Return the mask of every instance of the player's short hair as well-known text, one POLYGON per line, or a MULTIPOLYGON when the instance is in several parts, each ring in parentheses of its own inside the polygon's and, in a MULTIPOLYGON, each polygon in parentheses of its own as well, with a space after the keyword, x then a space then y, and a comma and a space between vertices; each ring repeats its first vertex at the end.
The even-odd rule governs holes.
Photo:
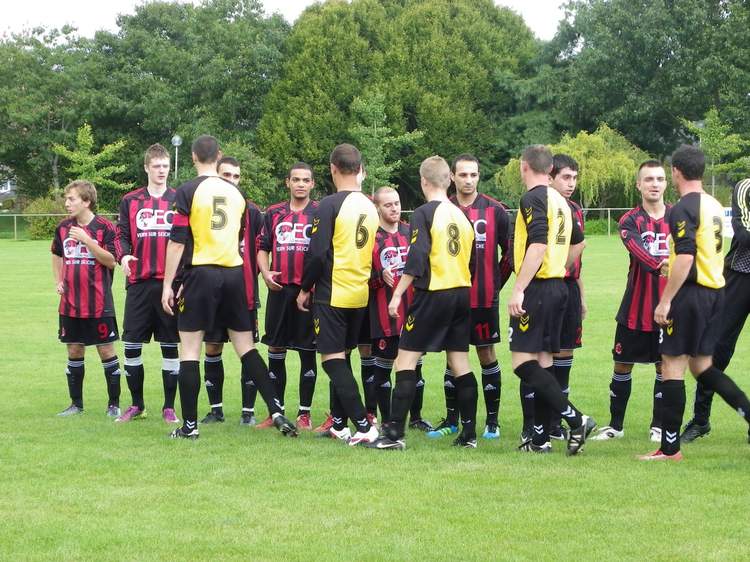
POLYGON ((298 161, 291 166, 288 171, 286 179, 291 179, 292 171, 295 170, 300 169, 309 171, 313 180, 314 180, 314 171, 312 167, 308 164, 302 161, 298 161))
POLYGON ((683 177, 687 180, 702 180, 705 170, 705 155, 699 148, 689 145, 682 144, 672 155, 671 162, 672 167, 680 171, 683 177))
POLYGON ((552 170, 550 174, 554 179, 560 171, 565 168, 568 168, 572 171, 578 171, 579 167, 578 163, 575 159, 568 155, 560 153, 553 156, 552 170))
POLYGON ((170 155, 167 149, 163 145, 156 143, 148 147, 144 155, 144 165, 148 166, 151 160, 156 159, 165 159, 170 160, 170 155))
POLYGON ((329 161, 344 175, 354 175, 360 172, 362 165, 362 156, 359 150, 354 146, 348 143, 344 143, 336 146, 330 155, 329 161))
POLYGON ((419 171, 421 177, 425 179, 429 183, 434 186, 442 189, 447 190, 450 185, 450 169, 446 160, 439 156, 435 155, 426 159, 421 163, 419 171))
POLYGON ((193 141, 191 148, 193 154, 195 154, 197 160, 202 164, 207 164, 216 162, 219 156, 220 149, 218 141, 216 138, 210 135, 201 135, 193 141))
POLYGON ((663 163, 658 160, 654 159, 649 159, 644 161, 639 165, 638 172, 639 172, 644 168, 651 168, 664 167, 663 163))
POLYGON ((380 198, 383 195, 387 193, 395 193, 399 194, 397 190, 390 186, 383 186, 378 188, 375 192, 373 196, 373 200, 376 205, 379 204, 380 198))
POLYGON ((457 163, 462 162, 473 162, 477 164, 477 168, 479 168, 479 160, 473 155, 469 153, 464 153, 455 157, 452 162, 450 169, 451 172, 455 174, 457 163))
POLYGON ((229 156, 225 156, 217 161, 216 169, 218 173, 221 165, 226 164, 236 167, 240 167, 240 163, 236 158, 229 156))
POLYGON ((521 156, 521 160, 527 163, 534 172, 541 174, 549 174, 553 164, 553 158, 550 150, 545 145, 539 144, 531 145, 525 148, 521 156))
POLYGON ((90 203, 89 208, 92 212, 96 212, 97 195, 97 191, 93 183, 87 180, 74 180, 65 186, 64 193, 67 194, 74 188, 81 199, 90 203))

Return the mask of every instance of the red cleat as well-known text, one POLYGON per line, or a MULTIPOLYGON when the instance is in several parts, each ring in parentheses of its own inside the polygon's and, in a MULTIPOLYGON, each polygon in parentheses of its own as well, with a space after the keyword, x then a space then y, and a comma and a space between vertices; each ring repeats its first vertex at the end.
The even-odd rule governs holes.
POLYGON ((270 415, 266 419, 259 423, 254 427, 257 429, 267 429, 273 427, 274 427, 273 419, 270 415))
POLYGON ((300 430, 306 430, 310 431, 312 428, 311 418, 309 413, 302 413, 297 417, 296 422, 297 428, 300 430))
POLYGON ((680 450, 672 455, 664 454, 660 449, 649 454, 640 456, 639 455, 638 460, 645 461, 670 461, 679 462, 683 460, 683 456, 680 450))
POLYGON ((333 419, 331 415, 327 413, 327 416, 323 423, 316 427, 313 431, 316 433, 325 433, 333 427, 333 419))

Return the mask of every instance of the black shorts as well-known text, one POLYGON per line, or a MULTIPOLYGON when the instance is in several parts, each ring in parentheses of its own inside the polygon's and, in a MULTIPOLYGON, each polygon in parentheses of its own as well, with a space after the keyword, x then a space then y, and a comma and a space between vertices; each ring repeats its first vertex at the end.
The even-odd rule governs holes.
POLYGON ((509 346, 511 351, 534 353, 544 352, 555 353, 560 351, 560 340, 563 317, 567 305, 568 291, 563 279, 533 279, 525 291, 523 304, 526 314, 519 317, 510 317, 509 346))
MULTIPOLYGON (((229 342, 229 334, 226 327, 218 326, 212 326, 209 330, 205 331, 203 339, 204 343, 212 343, 216 344, 229 342)), ((253 327, 252 330, 253 340, 256 344, 259 340, 259 333, 257 315, 257 310, 249 310, 248 313, 253 327)))
POLYGON ((468 351, 470 342, 471 320, 470 299, 468 286, 436 291, 415 290, 414 299, 408 311, 400 336, 399 349, 427 352, 454 351, 468 351))
POLYGON ((317 351, 322 354, 330 354, 344 352, 357 347, 362 323, 367 307, 349 309, 345 308, 334 307, 329 304, 315 303, 313 311, 313 324, 317 351))
POLYGON ((209 330, 215 326, 221 326, 240 332, 253 331, 253 326, 248 310, 242 266, 232 267, 225 267, 209 265, 200 265, 185 269, 183 293, 177 304, 178 314, 178 330, 188 332, 209 330))
POLYGON ((262 343, 274 347, 315 351, 315 340, 313 328, 313 313, 298 310, 296 300, 301 287, 294 285, 288 285, 277 291, 268 291, 265 319, 265 328, 262 343))
POLYGON ((59 326, 58 335, 60 342, 67 344, 79 344, 87 346, 92 345, 101 345, 113 342, 119 339, 116 317, 89 318, 77 318, 63 315, 59 315, 59 326))
POLYGON ((365 313, 360 328, 358 339, 358 345, 371 345, 372 342, 370 324, 370 317, 369 306, 365 309, 365 313))
POLYGON ((399 336, 391 336, 389 337, 385 337, 373 339, 371 340, 372 350, 372 356, 383 359, 394 360, 397 356, 399 344, 399 336))
POLYGON ((163 282, 157 279, 149 279, 144 281, 130 285, 126 291, 123 337, 123 341, 135 343, 149 343, 153 335, 156 341, 164 343, 175 343, 179 342, 176 317, 166 314, 161 304, 163 282))
POLYGON ((472 308, 470 312, 471 331, 470 340, 471 345, 479 347, 492 345, 501 341, 499 323, 499 307, 496 305, 489 308, 472 308))
POLYGON ((677 356, 681 355, 700 356, 713 356, 720 333, 721 324, 720 319, 723 307, 724 293, 722 289, 714 289, 690 283, 682 286, 673 300, 667 325, 662 326, 660 351, 662 355, 677 356))
POLYGON ((560 348, 563 350, 570 350, 582 347, 582 302, 580 288, 575 279, 566 279, 564 281, 568 291, 568 298, 562 324, 560 340, 560 348))
POLYGON ((627 364, 644 363, 656 363, 661 361, 661 356, 659 352, 659 341, 660 335, 659 330, 649 332, 631 329, 624 325, 617 323, 612 354, 614 362, 627 364))

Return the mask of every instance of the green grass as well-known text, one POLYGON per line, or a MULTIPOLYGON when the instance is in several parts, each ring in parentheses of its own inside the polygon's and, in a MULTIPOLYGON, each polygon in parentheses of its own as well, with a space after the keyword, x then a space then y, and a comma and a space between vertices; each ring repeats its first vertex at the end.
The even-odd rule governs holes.
MULTIPOLYGON (((239 427, 239 369, 231 352, 226 352, 225 425, 202 427, 199 442, 175 442, 165 438, 168 430, 158 415, 161 399, 158 347, 145 347, 146 398, 151 418, 119 427, 104 416, 106 393, 96 352, 88 350, 85 390, 87 413, 71 420, 54 417, 68 402, 64 373, 65 349, 56 340, 57 302, 49 264, 49 243, 0 241, 0 281, 6 299, 0 311, 0 410, 6 418, 0 438, 0 495, 3 507, 0 519, 0 560, 429 560, 560 559, 747 560, 750 538, 748 523, 750 450, 744 422, 722 403, 716 403, 712 435, 683 449, 687 460, 679 465, 636 462, 635 455, 654 449, 647 439, 653 369, 637 366, 623 441, 589 444, 581 456, 567 459, 558 443, 554 455, 532 456, 515 452, 520 424, 517 378, 510 372, 507 342, 498 345, 503 381, 500 442, 480 442, 478 450, 452 450, 449 441, 428 441, 422 434, 408 434, 406 453, 385 453, 356 449, 304 435, 294 441, 275 433, 239 427)), ((608 420, 608 397, 614 317, 625 282, 627 258, 618 238, 590 237, 583 261, 590 313, 584 328, 584 348, 577 352, 571 382, 573 402, 605 425, 608 420)), ((442 383, 443 358, 433 353, 426 362, 425 417, 436 422, 443 412, 442 383)), ((748 337, 742 336, 730 372, 747 389, 748 337)), ((327 404, 326 378, 322 371, 314 403, 314 422, 320 422, 327 404)), ((296 408, 296 356, 290 353, 288 408, 296 408)), ((124 293, 120 271, 114 288, 120 316, 124 293)), ((201 391, 200 414, 207 410, 205 392, 201 391)), ((500 323, 508 325, 503 299, 500 323)), ((123 404, 129 399, 123 380, 123 404)))

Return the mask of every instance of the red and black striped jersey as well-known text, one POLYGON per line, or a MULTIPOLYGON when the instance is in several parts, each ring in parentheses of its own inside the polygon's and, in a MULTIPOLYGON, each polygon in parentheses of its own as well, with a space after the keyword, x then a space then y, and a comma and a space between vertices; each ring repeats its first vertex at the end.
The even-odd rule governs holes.
MULTIPOLYGON (((583 234, 585 229, 583 213, 582 208, 575 202, 569 199, 567 201, 571 209, 572 219, 583 234)), ((567 269, 565 277, 567 279, 576 279, 580 278, 582 263, 581 255, 579 256, 571 266, 567 269)))
POLYGON ((259 249, 270 253, 271 261, 271 270, 282 273, 275 280, 282 285, 301 285, 304 257, 309 248, 310 236, 314 214, 318 206, 317 201, 310 201, 304 209, 295 212, 291 209, 289 200, 271 206, 266 211, 262 230, 259 241, 259 249))
POLYGON ((669 246, 668 241, 670 232, 668 219, 670 210, 668 205, 664 217, 656 219, 650 216, 642 207, 638 206, 624 214, 619 222, 620 238, 631 256, 626 289, 616 319, 619 324, 626 326, 630 329, 648 332, 656 331, 658 327, 653 321, 653 313, 667 282, 667 278, 660 276, 660 263, 669 256, 669 246))
POLYGON ((116 257, 116 228, 111 222, 100 216, 95 216, 87 226, 78 225, 76 219, 72 218, 63 220, 56 229, 51 248, 53 254, 62 258, 62 274, 64 286, 64 292, 61 296, 59 311, 61 315, 79 318, 99 318, 115 316, 111 286, 112 286, 113 271, 98 261, 85 244, 69 236, 70 229, 75 226, 80 226, 104 249, 116 257))
POLYGON ((247 201, 247 211, 245 214, 244 233, 241 245, 241 251, 243 259, 243 273, 245 284, 245 288, 248 305, 249 310, 256 310, 260 308, 260 303, 258 283, 258 273, 257 254, 261 233, 263 226, 263 215, 260 210, 254 203, 247 201))
POLYGON ((410 305, 413 299, 413 289, 411 285, 402 298, 398 318, 391 318, 388 313, 388 305, 392 297, 394 288, 387 285, 383 280, 383 270, 389 267, 393 274, 395 287, 403 274, 409 247, 410 229, 406 223, 399 222, 397 231, 392 233, 388 232, 381 227, 377 230, 373 249, 372 276, 370 282, 369 309, 371 339, 386 337, 399 336, 410 305))
POLYGON ((475 235, 475 257, 470 296, 471 308, 487 308, 497 305, 499 291, 507 280, 512 270, 509 252, 510 221, 504 205, 484 194, 479 194, 471 205, 464 207, 459 204, 456 197, 452 196, 451 201, 461 209, 472 224, 475 235), (501 251, 502 261, 498 253, 498 247, 501 251))
POLYGON ((126 279, 127 285, 150 279, 163 279, 166 259, 166 248, 169 240, 174 214, 173 208, 176 195, 175 189, 167 188, 162 197, 153 197, 146 186, 125 194, 120 204, 117 228, 119 246, 116 258, 119 263, 124 255, 133 255, 138 261, 130 261, 131 275, 126 279))

